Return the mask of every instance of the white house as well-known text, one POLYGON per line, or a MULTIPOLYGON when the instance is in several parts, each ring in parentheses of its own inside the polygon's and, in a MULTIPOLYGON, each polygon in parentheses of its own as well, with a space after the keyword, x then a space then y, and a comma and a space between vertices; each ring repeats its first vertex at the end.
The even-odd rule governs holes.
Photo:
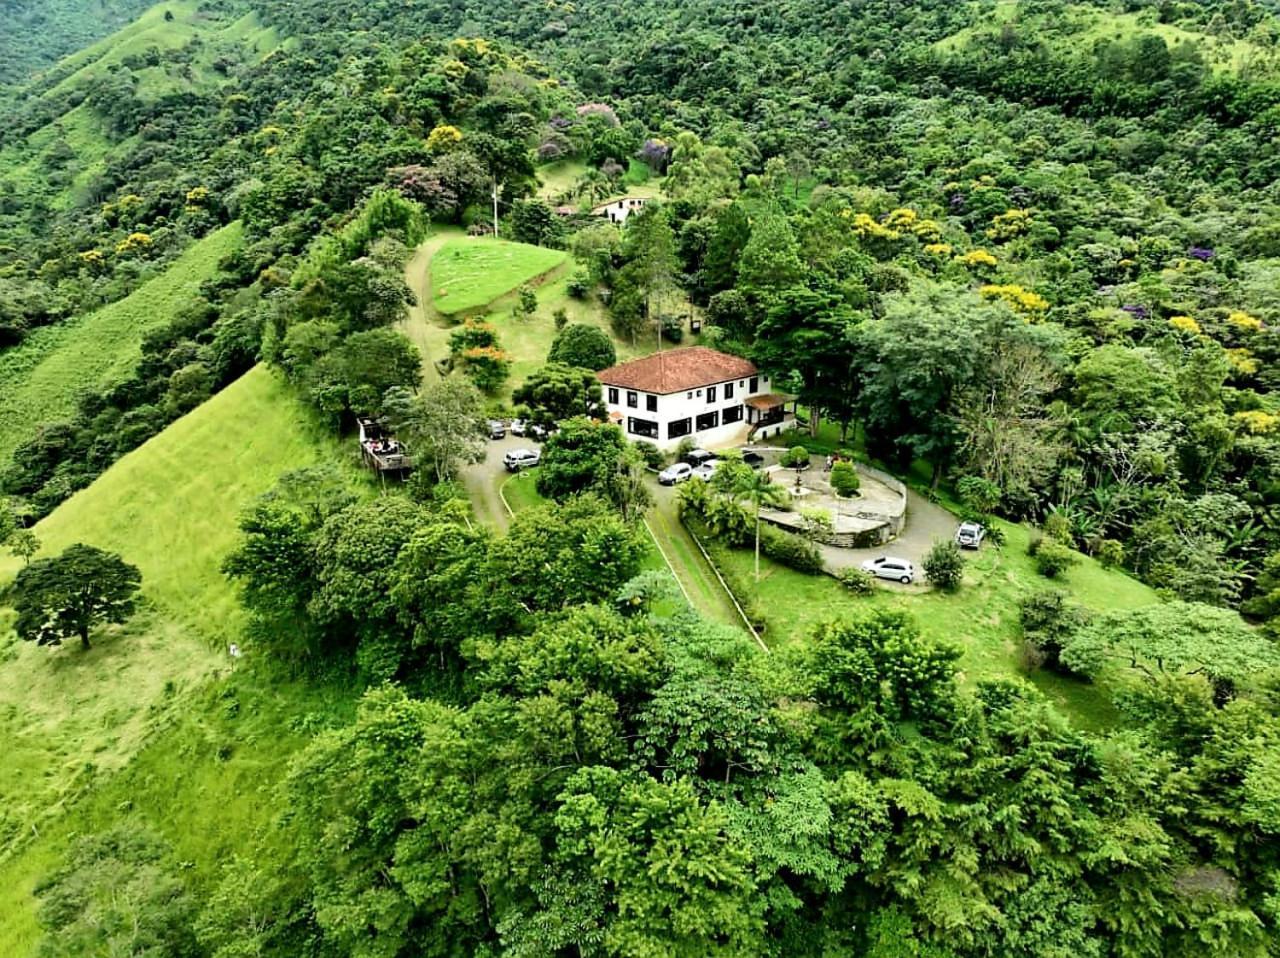
POLYGON ((672 449, 689 436, 699 448, 720 447, 775 435, 795 426, 795 399, 771 393, 769 380, 748 360, 700 346, 663 351, 598 372, 609 418, 620 425, 629 439, 648 441, 663 449, 672 449))
POLYGON ((621 197, 593 207, 590 213, 594 216, 607 218, 610 223, 617 225, 623 225, 629 216, 640 211, 645 205, 648 200, 644 197, 621 197))

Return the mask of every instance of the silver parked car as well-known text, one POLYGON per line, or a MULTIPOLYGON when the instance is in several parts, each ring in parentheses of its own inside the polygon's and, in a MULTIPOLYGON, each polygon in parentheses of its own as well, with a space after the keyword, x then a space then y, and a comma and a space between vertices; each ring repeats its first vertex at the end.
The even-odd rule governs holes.
POLYGON ((864 561, 861 565, 862 570, 878 578, 897 581, 903 584, 909 584, 914 580, 915 572, 913 564, 905 559, 888 556, 883 556, 877 558, 864 561))
POLYGON ((718 459, 711 459, 693 468, 692 475, 697 477, 707 482, 711 481, 715 474, 720 462, 718 459))
POLYGON ((985 527, 976 522, 966 521, 959 526, 954 539, 955 543, 962 548, 973 549, 979 549, 985 537, 986 533, 985 527))
POLYGON ((658 482, 663 485, 674 485, 688 480, 693 474, 693 469, 687 462, 678 462, 661 471, 658 475, 658 482))
POLYGON ((540 461, 540 451, 524 448, 519 448, 507 451, 502 458, 507 471, 516 472, 522 469, 537 466, 540 461))

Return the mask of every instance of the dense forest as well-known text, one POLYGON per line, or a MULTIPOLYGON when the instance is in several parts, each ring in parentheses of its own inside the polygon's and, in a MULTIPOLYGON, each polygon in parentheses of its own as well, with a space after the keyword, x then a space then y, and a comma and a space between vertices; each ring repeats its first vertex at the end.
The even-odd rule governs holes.
MULTIPOLYGON (((124 457, 267 364, 328 439, 370 416, 392 423, 433 465, 391 492, 327 464, 289 470, 244 509, 218 573, 235 586, 258 685, 344 691, 346 705, 287 717, 298 747, 259 797, 271 815, 195 867, 147 822, 73 831, 33 887, 44 955, 411 956, 1275 956, 1280 948, 1280 17, 1256 0, 755 3, 208 0, 157 5, 102 49, 55 63, 141 11, 88 4, 0 5, 0 55, 19 36, 37 36, 0 74, 0 214, 0 429, 0 535, 23 560, 5 594, 16 632, 45 646, 80 635, 29 598, 59 592, 60 560, 38 557, 40 524, 124 457), (699 342, 751 359, 803 407, 811 442, 848 448, 993 531, 1033 528, 1029 551, 1047 579, 1084 560, 1155 589, 1156 605, 1083 607, 1067 590, 1041 589, 1017 602, 1024 675, 997 679, 965 674, 957 618, 944 641, 902 609, 873 606, 820 623, 801 642, 773 645, 689 609, 651 558, 643 455, 600 424, 592 373, 641 340, 681 340, 688 314, 706 323, 699 342), (569 253, 568 297, 607 316, 609 335, 558 320, 549 360, 510 394, 524 417, 550 428, 535 504, 496 529, 479 520, 460 473, 483 453, 486 418, 504 412, 512 361, 492 323, 468 318, 450 331, 450 357, 425 357, 404 328, 410 308, 425 308, 405 269, 434 230, 479 237, 497 228, 508 238, 569 253), (21 378, 108 309, 143 331, 116 378, 63 384, 56 404, 21 378), (581 213, 643 181, 654 200, 622 230, 581 213), (1096 696, 1096 715, 1063 714, 1035 683, 1043 675, 1096 696), (201 273, 178 306, 137 307, 178 269, 201 273), (575 172, 555 191, 542 182, 565 166, 575 172)), ((766 495, 732 469, 679 495, 684 521, 725 545, 749 547, 766 495)), ((79 553, 120 594, 93 614, 112 624, 134 616, 137 569, 79 553)), ((807 573, 823 567, 815 546, 770 531, 765 558, 807 573)), ((206 696, 219 722, 261 709, 232 678, 206 696)), ((531 323, 539 299, 524 285, 511 311, 531 323)), ((1 820, 0 840, 21 847, 20 825, 1 820)))

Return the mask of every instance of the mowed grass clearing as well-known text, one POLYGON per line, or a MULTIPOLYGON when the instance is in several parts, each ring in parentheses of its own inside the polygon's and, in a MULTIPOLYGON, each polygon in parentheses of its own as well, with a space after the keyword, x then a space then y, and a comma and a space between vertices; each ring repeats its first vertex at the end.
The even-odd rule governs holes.
POLYGON ((66 322, 38 329, 20 346, 0 355, 0 383, 5 384, 0 396, 0 460, 7 460, 15 447, 30 437, 39 424, 64 419, 74 411, 76 396, 81 389, 102 389, 130 375, 138 359, 144 333, 169 321, 177 311, 195 298, 201 283, 215 275, 219 261, 239 246, 243 230, 237 221, 196 242, 161 273, 122 300, 66 322))
POLYGON ((773 648, 806 642, 818 625, 875 608, 899 609, 910 612, 926 636, 959 645, 964 652, 959 664, 965 683, 1022 676, 1028 678, 1081 727, 1098 728, 1115 722, 1116 714, 1097 686, 1073 680, 1042 670, 1026 675, 1022 668, 1018 601, 1033 593, 1055 588, 1065 590, 1074 602, 1094 611, 1134 608, 1159 601, 1153 590, 1121 572, 1109 570, 1085 556, 1058 581, 1040 577, 1025 549, 1032 533, 1026 527, 1000 523, 1007 541, 1000 549, 987 544, 977 553, 967 553, 963 585, 952 594, 879 582, 871 597, 850 595, 832 576, 807 576, 761 557, 761 582, 755 587, 751 550, 728 550, 726 562, 740 581, 753 590, 768 624, 765 639, 773 648))
POLYGON ((556 268, 565 262, 567 254, 563 251, 490 238, 479 237, 448 240, 431 259, 432 283, 431 295, 434 308, 442 314, 453 315, 485 307, 502 296, 556 268))
MULTIPOLYGON (((0 777, 0 852, 39 829, 42 822, 124 763, 181 708, 186 693, 220 669, 231 668, 225 644, 240 639, 244 621, 234 588, 220 572, 220 564, 239 538, 237 519, 243 507, 270 487, 283 472, 319 463, 343 461, 338 448, 275 375, 260 366, 114 465, 93 484, 67 501, 35 528, 47 555, 79 541, 117 552, 142 570, 145 602, 142 612, 124 627, 104 630, 88 653, 75 644, 52 650, 18 641, 9 630, 11 611, 0 611, 0 740, 5 743, 6 773, 0 777)), ((0 587, 9 581, 22 563, 7 554, 0 559, 0 587)))

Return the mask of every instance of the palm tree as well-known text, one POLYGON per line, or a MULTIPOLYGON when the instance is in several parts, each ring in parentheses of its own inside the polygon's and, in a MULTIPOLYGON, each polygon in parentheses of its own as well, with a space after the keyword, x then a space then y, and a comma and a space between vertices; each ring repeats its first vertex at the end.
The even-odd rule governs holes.
POLYGON ((758 471, 744 465, 740 469, 734 469, 730 482, 730 493, 735 500, 748 502, 752 505, 754 516, 754 571, 757 585, 760 579, 760 515, 763 507, 780 505, 786 502, 788 497, 785 489, 772 483, 768 474, 762 470, 758 471))

